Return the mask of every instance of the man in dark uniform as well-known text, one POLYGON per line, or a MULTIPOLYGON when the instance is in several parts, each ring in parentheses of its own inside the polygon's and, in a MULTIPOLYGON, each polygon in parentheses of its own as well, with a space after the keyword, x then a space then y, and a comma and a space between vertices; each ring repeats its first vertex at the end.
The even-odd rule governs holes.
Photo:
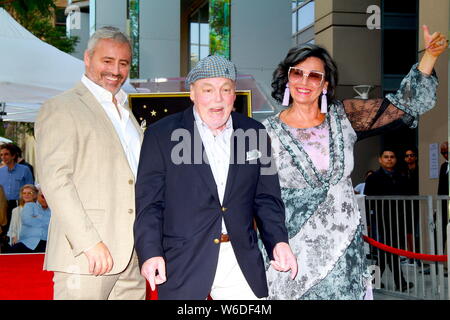
MULTIPOLYGON (((365 192, 366 196, 375 196, 404 195, 408 194, 408 185, 406 177, 402 175, 395 170, 397 159, 395 152, 391 149, 385 147, 380 154, 379 159, 380 169, 368 177, 366 181, 365 192)), ((377 218, 378 241, 395 248, 399 248, 404 247, 405 232, 404 227, 404 220, 402 203, 394 200, 381 200, 370 206, 376 210, 377 218)), ((404 291, 413 287, 413 283, 407 283, 402 274, 399 261, 399 257, 387 252, 379 251, 379 260, 381 275, 383 274, 387 263, 394 276, 394 280, 397 290, 404 291)))

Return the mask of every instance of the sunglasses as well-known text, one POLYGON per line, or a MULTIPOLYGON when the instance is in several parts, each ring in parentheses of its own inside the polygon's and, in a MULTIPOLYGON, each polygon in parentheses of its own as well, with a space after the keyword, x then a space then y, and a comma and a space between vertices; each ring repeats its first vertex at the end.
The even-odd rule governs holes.
POLYGON ((442 155, 448 155, 448 152, 441 152, 442 155))
POLYGON ((304 70, 300 68, 296 67, 290 67, 288 73, 288 80, 292 82, 299 82, 304 78, 302 77, 306 77, 307 82, 311 85, 315 87, 318 87, 322 85, 324 80, 324 73, 317 71, 313 71, 307 72, 304 70))

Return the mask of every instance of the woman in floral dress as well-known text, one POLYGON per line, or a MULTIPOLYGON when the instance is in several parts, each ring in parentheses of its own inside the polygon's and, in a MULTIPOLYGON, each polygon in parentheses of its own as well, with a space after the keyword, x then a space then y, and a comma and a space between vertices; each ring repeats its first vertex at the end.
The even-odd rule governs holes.
POLYGON ((270 267, 267 272, 269 287, 269 299, 362 299, 371 293, 370 278, 363 248, 361 220, 350 176, 353 169, 353 147, 357 140, 398 126, 405 123, 411 127, 417 126, 418 116, 435 106, 437 81, 432 69, 440 54, 446 50, 448 42, 441 33, 430 34, 428 28, 424 25, 424 36, 427 49, 419 64, 414 65, 402 82, 399 90, 383 99, 369 100, 356 99, 340 101, 335 100, 335 90, 337 83, 337 68, 327 51, 319 46, 309 44, 291 49, 274 73, 272 96, 278 101, 290 102, 287 109, 263 121, 272 141, 273 155, 277 166, 283 198, 286 208, 286 223, 291 247, 298 260, 298 274, 295 280, 291 280, 288 274, 276 272, 270 267))

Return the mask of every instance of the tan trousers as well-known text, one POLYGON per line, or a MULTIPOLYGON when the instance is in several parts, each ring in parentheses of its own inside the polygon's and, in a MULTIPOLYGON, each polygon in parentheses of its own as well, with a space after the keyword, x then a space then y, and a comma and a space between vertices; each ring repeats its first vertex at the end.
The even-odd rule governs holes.
POLYGON ((61 272, 54 272, 54 300, 145 300, 146 288, 145 278, 141 276, 136 253, 134 251, 130 262, 125 270, 120 274, 100 276, 73 274, 61 272))

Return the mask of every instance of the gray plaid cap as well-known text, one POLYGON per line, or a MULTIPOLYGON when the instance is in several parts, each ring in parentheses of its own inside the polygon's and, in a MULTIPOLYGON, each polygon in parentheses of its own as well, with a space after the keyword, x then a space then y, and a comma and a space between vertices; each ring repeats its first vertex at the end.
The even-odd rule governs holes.
POLYGON ((223 57, 214 55, 211 55, 199 61, 195 67, 191 70, 186 78, 185 82, 185 86, 188 91, 191 84, 200 79, 209 78, 214 78, 218 77, 230 79, 234 81, 236 80, 236 69, 235 64, 223 57))

